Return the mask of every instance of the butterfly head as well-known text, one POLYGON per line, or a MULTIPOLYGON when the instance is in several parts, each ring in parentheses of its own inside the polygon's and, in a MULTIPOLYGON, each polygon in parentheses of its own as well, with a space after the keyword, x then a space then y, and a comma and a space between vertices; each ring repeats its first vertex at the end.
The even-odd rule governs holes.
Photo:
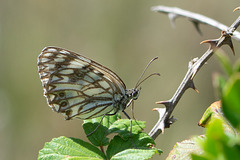
POLYGON ((139 96, 141 88, 139 89, 134 88, 132 89, 127 90, 127 95, 128 95, 130 99, 137 100, 139 96))

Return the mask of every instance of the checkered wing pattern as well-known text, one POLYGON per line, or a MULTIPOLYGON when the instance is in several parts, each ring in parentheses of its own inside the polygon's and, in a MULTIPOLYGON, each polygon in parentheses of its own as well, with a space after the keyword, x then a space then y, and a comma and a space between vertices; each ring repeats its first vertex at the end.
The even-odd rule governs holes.
POLYGON ((55 111, 64 114, 68 120, 74 117, 82 119, 88 119, 98 117, 110 113, 115 113, 122 109, 118 102, 124 99, 124 95, 126 94, 126 88, 123 82, 114 72, 107 68, 88 58, 68 50, 56 47, 45 47, 42 51, 38 58, 38 69, 40 77, 44 90, 44 95, 46 98, 49 106, 55 111))

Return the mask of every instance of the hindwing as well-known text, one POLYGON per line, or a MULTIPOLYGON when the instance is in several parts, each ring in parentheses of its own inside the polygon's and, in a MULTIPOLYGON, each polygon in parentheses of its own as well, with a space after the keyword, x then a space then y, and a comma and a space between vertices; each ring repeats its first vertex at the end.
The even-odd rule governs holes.
POLYGON ((68 50, 56 47, 45 47, 42 51, 38 58, 38 69, 43 87, 44 87, 44 94, 47 99, 48 104, 54 111, 62 113, 66 115, 66 119, 70 119, 73 117, 77 117, 83 119, 87 119, 97 117, 111 112, 112 111, 117 112, 120 108, 115 104, 122 99, 122 97, 125 93, 126 88, 123 82, 114 72, 107 68, 88 58, 68 50))

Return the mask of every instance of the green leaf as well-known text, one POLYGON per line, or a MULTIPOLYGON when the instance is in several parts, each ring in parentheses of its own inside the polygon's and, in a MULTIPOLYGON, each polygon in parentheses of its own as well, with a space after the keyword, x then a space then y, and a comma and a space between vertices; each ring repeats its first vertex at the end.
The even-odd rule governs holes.
POLYGON ((128 119, 121 119, 119 120, 114 122, 110 127, 108 131, 108 134, 113 133, 119 133, 120 136, 126 140, 127 139, 132 135, 130 134, 137 134, 145 128, 145 123, 144 121, 140 121, 132 120, 132 133, 130 132, 131 128, 131 121, 128 119))
POLYGON ((226 160, 239 159, 240 157, 239 139, 237 140, 235 136, 231 134, 227 134, 224 132, 224 128, 222 124, 222 121, 218 119, 215 119, 213 123, 209 127, 207 131, 206 138, 206 140, 202 145, 205 152, 203 155, 203 157, 210 159, 221 159, 226 160))
POLYGON ((215 94, 217 97, 221 97, 222 95, 222 91, 226 83, 226 79, 222 76, 217 73, 213 74, 213 85, 215 94))
POLYGON ((229 79, 224 88, 223 93, 222 101, 223 109, 224 114, 234 127, 240 129, 240 73, 234 73, 229 79))
POLYGON ((234 63, 233 67, 233 71, 236 72, 240 72, 240 59, 239 59, 234 63))
POLYGON ((206 127, 211 126, 212 122, 214 122, 215 119, 219 119, 222 123, 222 124, 224 127, 224 131, 229 133, 234 134, 236 133, 235 129, 230 125, 228 121, 227 122, 225 117, 224 117, 222 112, 221 101, 215 101, 217 102, 212 103, 210 107, 207 108, 207 109, 200 120, 198 124, 203 127, 206 127))
POLYGON ((152 156, 158 152, 156 149, 150 149, 146 150, 145 148, 145 150, 141 149, 128 149, 126 150, 125 150, 115 155, 110 159, 113 160, 144 160, 152 158, 152 156))
POLYGON ((144 133, 140 133, 137 135, 132 134, 132 138, 130 138, 127 140, 122 139, 122 137, 118 136, 113 136, 115 137, 111 140, 106 152, 109 159, 114 156, 114 155, 127 149, 133 148, 148 149, 152 149, 156 150, 156 149, 152 147, 155 143, 154 141, 148 134, 144 133))
POLYGON ((222 123, 219 119, 215 119, 212 123, 210 127, 208 128, 207 133, 207 137, 206 141, 203 146, 204 148, 204 150, 209 151, 207 152, 214 156, 217 156, 218 152, 218 150, 219 146, 217 145, 222 145, 217 143, 217 142, 222 141, 226 141, 226 136, 225 136, 223 128, 222 123))
POLYGON ((107 135, 108 128, 116 121, 120 118, 120 114, 115 114, 117 115, 109 116, 105 116, 103 119, 101 125, 100 122, 102 118, 103 117, 100 117, 92 119, 84 120, 83 127, 86 134, 87 135, 91 133, 93 133, 89 136, 88 137, 89 141, 96 146, 105 146, 109 144, 109 139, 106 137, 107 135))
POLYGON ((209 160, 209 159, 202 156, 203 155, 192 154, 192 160, 209 160))
POLYGON ((46 142, 44 146, 44 148, 39 151, 38 160, 63 160, 82 160, 86 159, 95 160, 105 159, 105 156, 99 149, 92 145, 79 139, 73 138, 62 137, 64 136, 61 137, 52 139, 50 142, 46 142))
POLYGON ((176 143, 172 150, 171 151, 166 159, 167 160, 178 159, 191 160, 191 154, 194 153, 202 153, 203 151, 199 145, 198 146, 197 142, 203 139, 203 136, 197 136, 199 137, 194 137, 188 140, 185 140, 181 142, 176 143))
POLYGON ((217 101, 213 103, 207 108, 207 109, 204 113, 198 124, 200 125, 198 126, 207 127, 207 125, 208 125, 216 119, 219 119, 224 120, 222 115, 221 106, 221 101, 217 101))

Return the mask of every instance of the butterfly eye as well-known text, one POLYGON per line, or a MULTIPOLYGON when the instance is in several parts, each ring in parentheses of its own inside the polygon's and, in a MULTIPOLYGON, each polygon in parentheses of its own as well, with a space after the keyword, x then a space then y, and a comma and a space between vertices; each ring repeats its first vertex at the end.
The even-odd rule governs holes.
POLYGON ((135 101, 138 97, 139 95, 139 90, 135 90, 134 88, 132 96, 135 101))

